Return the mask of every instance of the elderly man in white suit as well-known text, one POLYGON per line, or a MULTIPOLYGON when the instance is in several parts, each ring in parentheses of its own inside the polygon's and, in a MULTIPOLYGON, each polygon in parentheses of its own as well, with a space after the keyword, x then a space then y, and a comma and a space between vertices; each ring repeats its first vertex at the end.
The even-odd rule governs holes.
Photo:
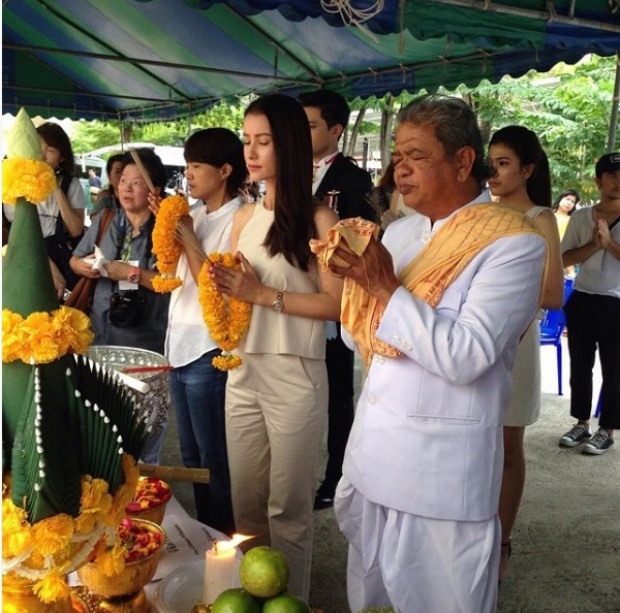
MULTIPOLYGON (((390 605, 400 613, 491 613, 496 607, 500 534, 497 512, 502 472, 502 425, 510 394, 512 365, 519 339, 536 314, 546 257, 546 241, 519 218, 511 221, 524 224, 522 230, 492 230, 492 239, 466 247, 468 260, 441 287, 439 301, 422 299, 402 281, 405 267, 433 243, 433 237, 453 220, 454 234, 439 237, 444 249, 459 249, 480 227, 459 238, 460 214, 483 210, 492 215, 501 207, 479 204, 492 199, 483 189, 486 177, 482 140, 474 113, 460 100, 435 95, 418 98, 400 112, 395 145, 395 181, 407 205, 419 213, 391 224, 380 243, 373 239, 360 257, 339 249, 338 253, 351 267, 330 267, 356 282, 385 310, 373 329, 375 339, 391 346, 398 355, 370 353, 366 378, 346 452, 342 478, 336 496, 336 516, 349 543, 348 594, 352 613, 373 606, 390 605)), ((344 333, 345 341, 359 349, 354 333, 344 333)))

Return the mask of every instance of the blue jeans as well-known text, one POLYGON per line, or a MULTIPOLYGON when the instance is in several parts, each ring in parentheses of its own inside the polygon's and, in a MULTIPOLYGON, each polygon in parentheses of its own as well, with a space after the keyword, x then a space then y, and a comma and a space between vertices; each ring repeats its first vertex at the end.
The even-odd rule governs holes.
POLYGON ((210 484, 194 484, 194 493, 198 520, 230 535, 234 532, 225 427, 225 393, 227 373, 212 366, 211 362, 213 358, 221 353, 219 348, 205 354, 193 362, 170 371, 169 387, 176 416, 182 458, 185 466, 192 468, 208 468, 210 472, 210 484))

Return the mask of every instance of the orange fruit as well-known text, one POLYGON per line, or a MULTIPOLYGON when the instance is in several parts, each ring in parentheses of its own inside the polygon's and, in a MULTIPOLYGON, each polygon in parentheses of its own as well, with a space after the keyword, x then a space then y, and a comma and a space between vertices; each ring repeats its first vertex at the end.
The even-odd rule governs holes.
POLYGON ((262 613, 311 613, 311 610, 308 604, 301 598, 292 594, 284 593, 266 601, 262 609, 262 613))
POLYGON ((240 565, 239 574, 242 587, 248 592, 254 596, 262 598, 270 598, 284 591, 287 586, 290 574, 289 566, 285 556, 281 551, 265 546, 259 546, 251 549, 245 554, 240 565))
POLYGON ((233 588, 224 591, 218 596, 212 605, 211 613, 260 613, 261 609, 256 600, 247 592, 240 588, 233 588))

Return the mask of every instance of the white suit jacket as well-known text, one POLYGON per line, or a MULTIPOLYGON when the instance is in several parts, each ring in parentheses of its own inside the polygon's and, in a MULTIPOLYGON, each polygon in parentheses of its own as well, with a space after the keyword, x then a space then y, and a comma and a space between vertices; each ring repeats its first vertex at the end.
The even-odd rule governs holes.
MULTIPOLYGON (((497 512, 503 460, 502 425, 511 390, 511 371, 519 338, 536 315, 546 255, 546 241, 541 235, 527 234, 501 238, 480 252, 448 288, 434 309, 401 286, 389 301, 376 336, 400 350, 404 354, 397 358, 374 357, 368 371, 349 439, 343 469, 344 476, 370 501, 393 509, 430 518, 473 521, 489 519, 497 512)), ((407 265, 448 218, 431 225, 429 218, 416 214, 389 225, 382 242, 392 254, 397 273, 407 265)), ((343 329, 343 340, 354 349, 352 338, 343 329)))

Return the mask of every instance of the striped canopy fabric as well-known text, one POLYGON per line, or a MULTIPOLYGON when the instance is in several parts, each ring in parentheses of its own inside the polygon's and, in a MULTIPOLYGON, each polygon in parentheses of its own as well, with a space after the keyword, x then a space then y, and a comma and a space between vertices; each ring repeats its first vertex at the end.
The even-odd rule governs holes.
MULTIPOLYGON (((3 113, 15 113, 22 105, 32 115, 93 119, 119 118, 140 121, 173 118, 202 110, 218 101, 275 90, 293 95, 321 87, 338 91, 348 98, 435 89, 441 85, 451 88, 463 83, 474 87, 482 78, 495 82, 505 75, 519 76, 533 68, 544 72, 560 61, 575 63, 589 52, 608 57, 620 49, 620 0, 383 0, 381 11, 361 26, 344 22, 342 14, 323 9, 334 0, 6 0, 3 4, 3 113)), ((378 0, 350 0, 349 4, 358 10, 370 9, 378 0)))

